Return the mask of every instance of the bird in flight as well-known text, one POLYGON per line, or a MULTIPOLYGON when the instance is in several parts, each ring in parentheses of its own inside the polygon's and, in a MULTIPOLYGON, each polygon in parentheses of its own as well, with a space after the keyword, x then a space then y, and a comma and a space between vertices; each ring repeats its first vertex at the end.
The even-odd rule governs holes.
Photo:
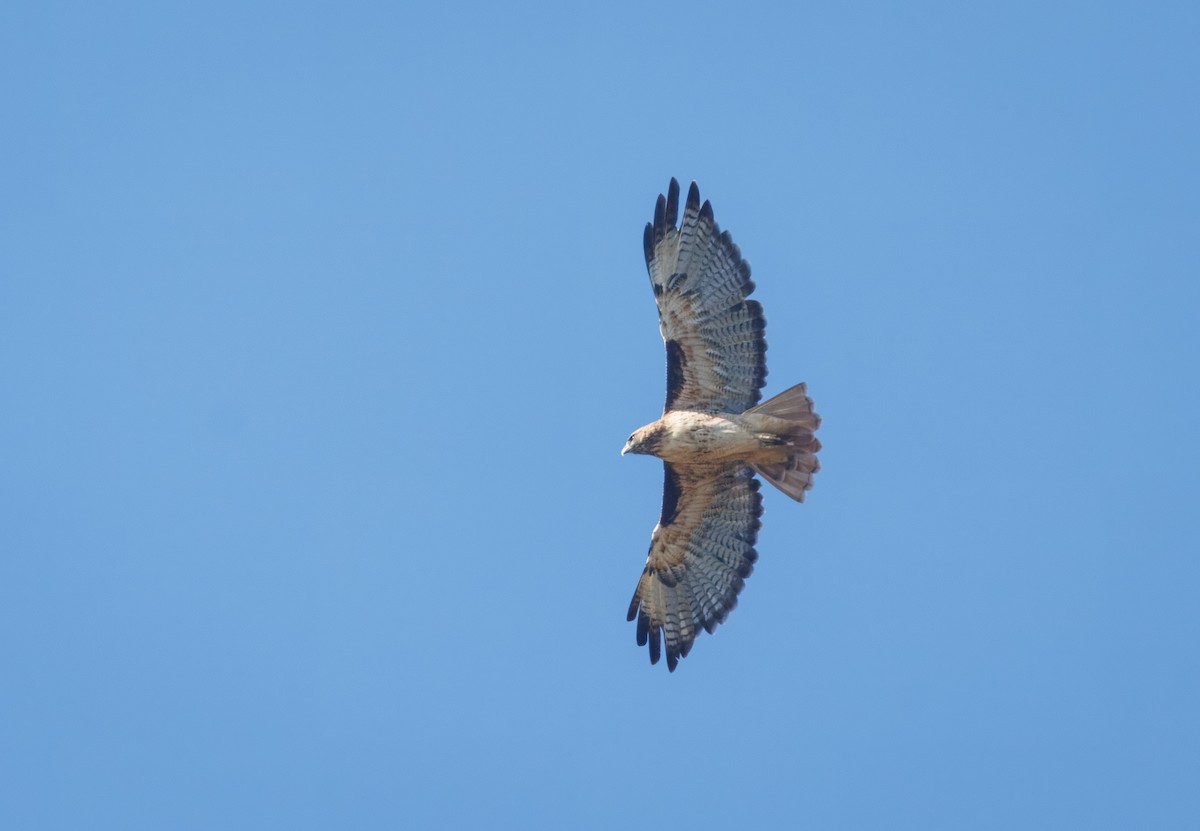
POLYGON ((766 378, 764 320, 761 304, 748 298, 754 288, 749 267, 728 232, 721 233, 708 200, 701 204, 697 184, 691 183, 678 226, 679 184, 672 178, 667 194, 658 197, 653 220, 645 229, 644 252, 666 349, 667 391, 662 417, 632 433, 621 453, 655 455, 663 460, 665 475, 661 515, 653 531, 646 564, 629 608, 628 621, 637 620, 637 645, 649 645, 650 663, 658 663, 664 646, 670 672, 688 654, 701 628, 711 634, 732 610, 757 558, 755 545, 763 508, 755 472, 791 498, 802 502, 820 465, 815 455, 821 446, 814 434, 821 422, 802 383, 760 404, 760 392, 766 378))

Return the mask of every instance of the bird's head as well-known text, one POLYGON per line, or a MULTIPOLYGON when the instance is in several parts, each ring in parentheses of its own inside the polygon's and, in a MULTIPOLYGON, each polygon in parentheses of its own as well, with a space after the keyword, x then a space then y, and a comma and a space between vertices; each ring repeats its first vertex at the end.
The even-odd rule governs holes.
POLYGON ((661 426, 656 423, 638 429, 630 436, 621 452, 621 455, 631 454, 653 455, 658 451, 661 441, 661 426))

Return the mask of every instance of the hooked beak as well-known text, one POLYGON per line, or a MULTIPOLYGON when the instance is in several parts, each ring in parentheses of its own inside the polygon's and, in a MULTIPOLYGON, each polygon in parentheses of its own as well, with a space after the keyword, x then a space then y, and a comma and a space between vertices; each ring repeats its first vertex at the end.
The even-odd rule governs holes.
POLYGON ((630 453, 637 453, 636 449, 632 440, 627 441, 625 445, 621 451, 621 457, 630 453))

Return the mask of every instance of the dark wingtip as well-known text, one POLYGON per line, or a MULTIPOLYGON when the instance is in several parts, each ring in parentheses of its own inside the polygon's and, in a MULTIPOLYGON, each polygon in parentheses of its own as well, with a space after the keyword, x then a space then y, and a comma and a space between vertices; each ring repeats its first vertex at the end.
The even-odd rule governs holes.
POLYGON ((742 280, 743 296, 748 296, 753 292, 755 285, 751 278, 751 270, 750 263, 746 260, 742 259, 738 261, 738 273, 742 280))
POLYGON ((678 181, 673 177, 671 178, 668 190, 665 215, 666 225, 673 227, 676 225, 678 217, 678 208, 679 186, 678 181))
POLYGON ((765 328, 765 315, 761 303, 755 299, 748 299, 744 301, 745 307, 751 316, 752 326, 756 331, 763 331, 765 328))
POLYGON ((710 222, 714 221, 713 210, 710 201, 705 200, 700 209, 700 218, 710 222))
POLYGON ((644 236, 644 253, 647 266, 653 261, 655 245, 655 235, 653 223, 647 223, 645 227, 644 236))
POLYGON ((678 664, 679 659, 679 655, 672 650, 668 650, 667 657, 667 664, 669 672, 674 672, 678 664))
POLYGON ((653 224, 656 240, 660 238, 665 232, 666 197, 661 194, 657 197, 655 209, 653 224))
POLYGON ((693 180, 689 189, 685 209, 690 211, 698 209, 700 202, 698 186, 697 182, 693 180))

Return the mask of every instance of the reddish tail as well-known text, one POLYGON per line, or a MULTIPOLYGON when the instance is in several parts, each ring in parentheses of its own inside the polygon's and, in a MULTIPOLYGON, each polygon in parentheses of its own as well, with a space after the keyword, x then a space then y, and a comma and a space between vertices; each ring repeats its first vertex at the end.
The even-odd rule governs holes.
POLYGON ((794 451, 785 462, 753 465, 753 469, 782 492, 797 501, 803 501, 805 492, 812 487, 813 476, 821 468, 816 454, 821 448, 821 444, 814 434, 820 425, 820 416, 813 411, 813 403, 806 393, 806 385, 801 383, 750 409, 747 413, 761 413, 791 422, 793 427, 780 435, 794 451))

